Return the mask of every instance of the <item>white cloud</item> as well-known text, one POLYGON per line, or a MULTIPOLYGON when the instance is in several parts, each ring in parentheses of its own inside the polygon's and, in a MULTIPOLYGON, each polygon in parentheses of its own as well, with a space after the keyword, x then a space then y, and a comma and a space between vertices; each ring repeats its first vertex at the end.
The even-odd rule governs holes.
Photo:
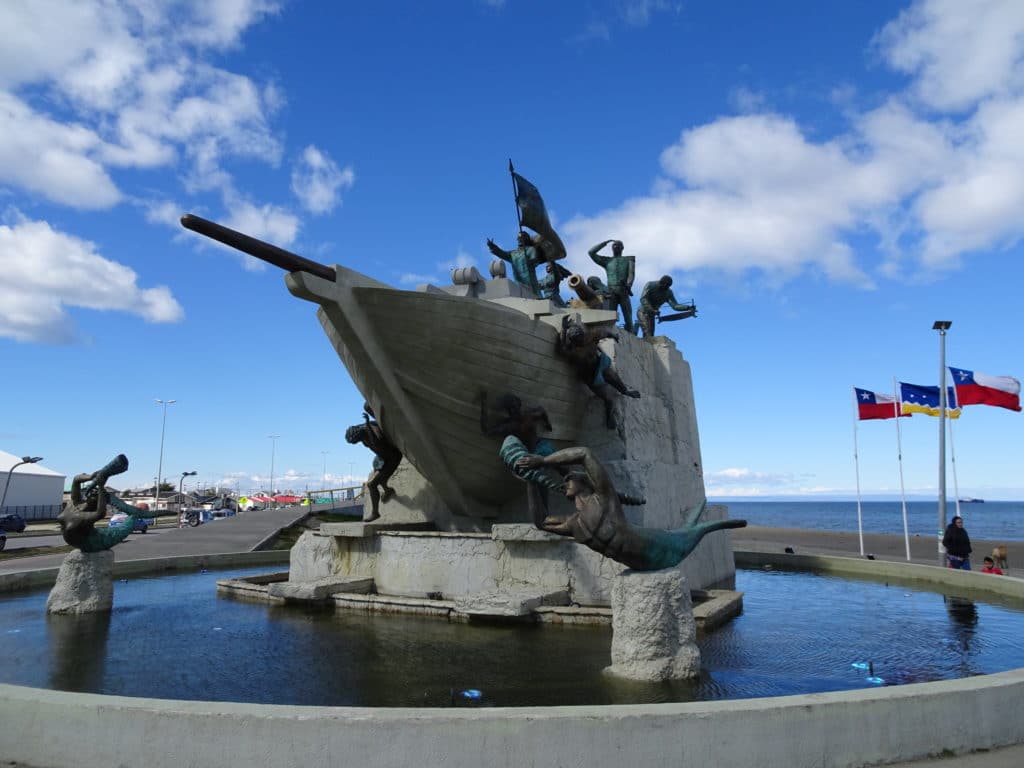
POLYGON ((705 473, 704 477, 707 496, 746 496, 755 497, 776 494, 810 494, 826 492, 834 489, 809 486, 802 484, 812 476, 781 472, 767 472, 757 471, 746 468, 730 468, 718 471, 705 473))
POLYGON ((355 174, 351 167, 340 169, 328 154, 312 145, 308 145, 293 167, 291 182, 292 191, 306 209, 315 214, 322 214, 332 211, 339 203, 339 194, 341 190, 350 188, 355 183, 355 174))
POLYGON ((134 270, 101 256, 92 243, 55 230, 45 222, 28 220, 15 213, 12 224, 0 225, 0 272, 5 276, 0 285, 0 336, 25 342, 66 343, 76 339, 75 324, 66 311, 66 307, 79 307, 93 310, 126 312, 156 323, 177 322, 183 318, 184 312, 167 287, 139 288, 134 270))
POLYGON ((408 285, 435 284, 439 281, 436 275, 427 275, 412 273, 404 273, 397 278, 400 285, 408 285))
POLYGON ((914 76, 910 91, 926 105, 939 110, 963 110, 990 96, 1018 91, 1024 83, 1024 60, 1021 43, 1024 38, 1024 5, 1018 0, 925 0, 915 4, 883 28, 875 40, 886 60, 894 69, 914 76))
POLYGON ((626 23, 632 26, 647 26, 655 14, 668 10, 671 6, 667 0, 619 0, 618 9, 621 16, 626 23))
POLYGON ((146 220, 152 223, 158 223, 170 227, 176 231, 180 231, 180 220, 184 209, 180 204, 167 200, 149 200, 141 202, 146 220))
POLYGON ((810 269, 831 279, 870 288, 878 276, 892 278, 957 266, 963 253, 1014 244, 1024 233, 1024 141, 1024 131, 1024 3, 989 0, 975 4, 923 0, 888 25, 874 40, 887 63, 911 75, 907 90, 860 114, 846 104, 847 128, 835 136, 816 138, 793 117, 762 111, 758 101, 742 91, 735 99, 748 114, 726 117, 686 130, 661 156, 663 176, 652 181, 650 194, 629 199, 615 208, 572 219, 563 227, 570 253, 584 252, 591 244, 613 236, 625 242, 627 251, 640 254, 638 281, 674 270, 761 271, 776 281, 810 269), (877 238, 874 254, 860 244, 865 233, 877 238), (948 115, 934 113, 936 109, 957 110, 948 115))
POLYGON ((930 266, 955 266, 958 255, 984 248, 996 247, 1016 241, 1024 234, 1024 159, 1024 98, 988 101, 980 107, 966 126, 968 136, 957 149, 955 167, 933 188, 924 193, 917 203, 915 211, 926 233, 923 250, 923 261, 930 266))
POLYGON ((20 99, 0 91, 0 133, 4 137, 0 144, 0 182, 20 187, 30 192, 45 196, 59 203, 79 208, 92 209, 111 207, 122 199, 121 193, 98 159, 105 144, 96 133, 80 125, 61 123, 34 112, 20 99))
POLYGON ((208 51, 235 46, 243 29, 278 9, 278 3, 261 0, 180 0, 162 3, 121 0, 35 0, 0 4, 0 28, 18 31, 0 38, 0 123, 8 146, 0 150, 0 179, 65 205, 86 208, 109 207, 122 198, 109 174, 113 167, 164 167, 184 155, 193 165, 188 177, 194 188, 205 189, 229 186, 220 162, 225 155, 252 158, 275 165, 282 151, 268 124, 268 117, 283 101, 274 84, 258 85, 249 78, 213 66, 204 59, 208 51), (44 158, 43 174, 26 174, 24 158, 44 158))

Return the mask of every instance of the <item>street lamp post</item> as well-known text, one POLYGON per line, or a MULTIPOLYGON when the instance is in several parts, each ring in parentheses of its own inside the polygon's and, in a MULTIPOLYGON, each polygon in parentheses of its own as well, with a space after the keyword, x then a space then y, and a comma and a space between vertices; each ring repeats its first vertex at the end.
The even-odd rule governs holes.
POLYGON ((174 399, 166 400, 158 399, 154 399, 155 403, 162 405, 163 411, 159 458, 157 481, 155 490, 154 511, 154 526, 158 525, 159 504, 160 492, 160 485, 162 478, 162 462, 166 421, 167 406, 176 402, 174 399))
POLYGON ((178 510, 179 524, 181 519, 183 492, 183 484, 185 477, 197 475, 197 471, 185 471, 181 473, 181 478, 179 482, 179 498, 178 496, 179 504, 178 510))
POLYGON ((322 474, 322 487, 326 490, 326 457, 329 453, 329 451, 321 451, 323 459, 322 474))
POLYGON ((938 542, 937 546, 938 554, 938 563, 940 567, 945 565, 944 558, 945 553, 942 541, 946 525, 945 434, 945 423, 947 403, 947 394, 945 368, 945 340, 948 330, 951 326, 951 321, 934 321, 933 330, 939 331, 940 341, 939 421, 938 520, 938 542))
POLYGON ((3 493, 0 497, 0 513, 3 510, 7 492, 12 481, 14 469, 23 464, 29 464, 36 463, 42 460, 42 457, 31 457, 25 456, 18 462, 13 465, 9 471, 6 480, 3 493))
POLYGON ((270 474, 270 485, 269 494, 272 504, 274 497, 274 464, 276 444, 276 439, 280 437, 280 435, 273 434, 267 436, 272 442, 271 469, 270 474))

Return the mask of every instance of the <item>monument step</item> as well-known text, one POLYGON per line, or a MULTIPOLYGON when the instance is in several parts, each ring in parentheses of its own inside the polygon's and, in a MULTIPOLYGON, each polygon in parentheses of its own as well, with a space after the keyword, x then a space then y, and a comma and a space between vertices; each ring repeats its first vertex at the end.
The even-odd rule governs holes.
POLYGON ((372 591, 374 587, 374 580, 370 578, 350 578, 328 577, 308 582, 276 582, 268 585, 268 596, 276 598, 280 598, 290 601, 324 601, 336 594, 343 593, 357 593, 366 594, 372 591))
POLYGON ((472 618, 493 618, 497 619, 524 618, 533 615, 537 608, 546 605, 569 605, 569 596, 566 590, 558 590, 550 593, 495 591, 479 593, 456 597, 453 601, 456 612, 472 618))

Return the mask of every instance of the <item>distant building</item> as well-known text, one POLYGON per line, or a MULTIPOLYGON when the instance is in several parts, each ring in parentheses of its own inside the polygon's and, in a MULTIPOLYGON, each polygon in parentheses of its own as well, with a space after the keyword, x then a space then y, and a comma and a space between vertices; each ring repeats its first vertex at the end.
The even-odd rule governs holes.
POLYGON ((17 513, 27 520, 54 519, 60 513, 66 476, 37 463, 17 466, 12 475, 10 471, 22 458, 0 450, 0 496, 4 497, 3 506, 0 513, 17 513))

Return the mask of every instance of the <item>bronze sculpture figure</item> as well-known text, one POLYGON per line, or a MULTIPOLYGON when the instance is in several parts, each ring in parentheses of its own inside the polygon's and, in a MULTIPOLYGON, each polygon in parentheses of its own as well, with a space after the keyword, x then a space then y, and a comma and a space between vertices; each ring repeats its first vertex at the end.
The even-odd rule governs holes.
POLYGON ((568 359, 580 378, 596 396, 604 402, 606 425, 610 430, 616 427, 613 411, 615 391, 632 398, 640 398, 640 392, 625 385, 612 365, 612 360, 597 346, 600 339, 608 338, 618 341, 618 335, 614 328, 602 327, 590 328, 580 323, 577 316, 571 318, 567 314, 563 319, 557 343, 557 351, 568 359))
POLYGON ((539 430, 551 431, 552 427, 546 410, 541 406, 522 407, 521 399, 509 392, 498 398, 497 404, 505 413, 505 419, 489 425, 487 417, 488 392, 480 391, 481 409, 480 416, 481 430, 484 435, 504 438, 499 453, 504 464, 519 478, 539 488, 541 496, 539 504, 531 505, 535 526, 539 527, 547 508, 547 489, 560 490, 563 485, 560 477, 547 470, 523 468, 519 464, 519 459, 528 455, 548 455, 554 452, 554 447, 548 439, 540 437, 539 430))
POLYGON ((547 261, 545 275, 538 279, 539 292, 538 294, 541 299, 547 299, 559 307, 565 307, 566 305, 560 294, 560 284, 563 279, 570 277, 571 273, 563 267, 555 262, 551 261, 547 261))
POLYGON ((672 279, 669 275, 664 275, 657 281, 648 282, 643 289, 637 316, 638 324, 645 337, 650 338, 654 336, 655 320, 663 321, 683 319, 697 315, 697 309, 694 303, 682 304, 677 301, 671 289, 672 279), (658 310, 666 302, 679 314, 661 317, 658 310))
POLYGON ((109 463, 95 472, 76 475, 72 480, 69 504, 57 517, 64 541, 73 547, 87 553, 107 550, 125 539, 134 528, 134 517, 142 517, 144 512, 108 493, 105 486, 109 477, 127 471, 128 459, 120 453, 109 463), (105 517, 108 504, 130 516, 124 524, 97 530, 93 525, 105 517), (83 495, 83 483, 90 483, 85 490, 83 495))
MULTIPOLYGON (((728 520, 706 523, 698 522, 707 500, 685 513, 684 527, 674 530, 651 529, 633 526, 626 520, 622 510, 623 504, 635 504, 644 502, 617 492, 606 469, 586 446, 562 449, 548 456, 530 455, 518 460, 523 469, 581 465, 584 471, 571 471, 565 476, 564 493, 574 505, 577 511, 565 518, 545 518, 539 526, 544 530, 573 538, 597 552, 635 570, 651 571, 675 566, 691 553, 708 533, 719 530, 746 526, 746 520, 728 520)), ((531 505, 537 504, 536 493, 529 496, 531 505)))
POLYGON ((389 439, 375 418, 373 411, 368 403, 364 403, 364 423, 351 426, 346 430, 345 439, 350 444, 362 443, 375 454, 371 473, 368 477, 365 484, 371 500, 371 509, 369 517, 363 517, 367 521, 373 521, 380 517, 379 505, 382 498, 386 501, 394 491, 387 483, 396 470, 402 458, 402 453, 389 439))
POLYGON ((486 240, 487 246, 493 255, 511 264, 515 281, 531 289, 535 295, 539 295, 540 289, 535 270, 536 266, 545 260, 528 233, 521 229, 518 235, 518 247, 510 252, 502 249, 491 239, 486 240))
POLYGON ((635 256, 622 256, 623 242, 609 239, 594 246, 588 252, 592 260, 605 269, 607 277, 607 293, 610 309, 621 309, 625 330, 629 333, 634 333, 631 299, 635 272, 635 256), (608 243, 612 244, 612 257, 605 256, 598 254, 608 243))

